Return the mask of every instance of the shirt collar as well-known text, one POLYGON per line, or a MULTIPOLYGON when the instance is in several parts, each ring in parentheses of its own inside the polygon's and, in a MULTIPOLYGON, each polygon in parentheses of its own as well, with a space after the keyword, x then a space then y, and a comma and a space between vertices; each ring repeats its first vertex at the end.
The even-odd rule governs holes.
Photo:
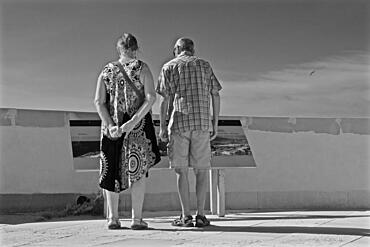
POLYGON ((178 56, 178 57, 183 56, 192 56, 192 54, 190 52, 186 51, 182 51, 178 56))

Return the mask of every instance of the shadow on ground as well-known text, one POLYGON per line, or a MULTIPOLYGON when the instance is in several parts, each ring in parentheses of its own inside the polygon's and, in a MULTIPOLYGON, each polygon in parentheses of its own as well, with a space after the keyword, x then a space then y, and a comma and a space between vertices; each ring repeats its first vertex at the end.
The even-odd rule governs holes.
POLYGON ((92 220, 105 219, 101 216, 82 215, 76 216, 71 216, 55 218, 48 218, 50 217, 45 215, 41 213, 39 214, 14 214, 0 215, 0 224, 4 224, 13 225, 29 223, 41 222, 45 222, 66 221, 75 221, 88 220, 92 220))
MULTIPOLYGON (((318 214, 304 214, 304 210, 299 213, 301 214, 295 214, 296 211, 292 211, 291 214, 287 211, 278 211, 274 210, 268 211, 253 211, 255 210, 242 213, 231 213, 232 215, 224 217, 216 217, 211 219, 211 222, 217 225, 217 222, 246 221, 260 221, 283 220, 299 220, 322 219, 335 219, 358 218, 365 218, 370 216, 366 214, 363 215, 359 214, 338 215, 318 214), (262 213, 269 213, 269 215, 265 215, 262 213), (245 215, 247 214, 254 214, 252 215, 245 215)), ((58 217, 54 217, 52 212, 46 211, 48 212, 26 213, 8 214, 0 215, 0 224, 8 224, 13 225, 37 222, 51 222, 70 221, 93 220, 103 220, 104 216, 81 215, 58 217)), ((167 212, 163 211, 164 212, 144 212, 144 218, 154 218, 153 221, 156 222, 166 223, 170 224, 174 218, 178 218, 179 212, 171 211, 167 212)), ((243 228, 253 232, 253 227, 235 226, 222 227, 213 225, 206 229, 209 231, 244 231, 243 228), (220 229, 225 227, 225 230, 220 229)), ((121 220, 129 220, 132 216, 127 212, 123 212, 120 216, 121 220)), ((328 228, 322 226, 321 230, 327 230, 328 228)), ((362 229, 367 230, 367 234, 369 234, 370 229, 362 229)), ((305 227, 309 231, 311 227, 305 227)), ((345 228, 333 228, 341 230, 345 228)), ((291 227, 286 230, 290 232, 291 227)), ((176 228, 173 230, 176 231, 180 229, 176 228)), ((257 229, 261 229, 261 227, 255 227, 257 229)), ((319 229, 316 227, 312 227, 312 228, 319 229)), ((359 235, 364 236, 364 233, 359 235)), ((353 229, 357 231, 358 229, 353 229)))
POLYGON ((267 220, 288 220, 303 219, 301 220, 310 219, 334 219, 349 218, 370 217, 369 215, 284 215, 266 216, 260 215, 262 216, 257 216, 249 217, 251 216, 237 217, 232 217, 218 218, 212 219, 213 222, 222 221, 243 221, 262 220, 260 221, 267 220))
POLYGON ((234 232, 257 233, 276 233, 280 234, 282 233, 289 234, 293 233, 310 234, 322 234, 341 235, 370 236, 370 229, 358 228, 350 228, 328 227, 307 227, 285 226, 265 226, 267 227, 261 226, 257 227, 249 226, 220 226, 213 225, 203 228, 191 228, 183 229, 185 228, 163 229, 156 229, 154 230, 167 231, 192 231, 215 232, 234 232))

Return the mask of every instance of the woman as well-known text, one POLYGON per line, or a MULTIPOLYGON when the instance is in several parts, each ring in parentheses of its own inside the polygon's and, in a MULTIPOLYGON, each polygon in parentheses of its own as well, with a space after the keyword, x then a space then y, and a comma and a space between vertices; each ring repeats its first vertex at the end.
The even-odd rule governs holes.
POLYGON ((150 110, 156 99, 153 77, 148 65, 136 58, 138 48, 137 39, 131 34, 125 33, 118 39, 117 48, 120 57, 118 61, 108 63, 104 68, 98 78, 95 100, 95 105, 102 122, 101 149, 100 171, 99 184, 105 194, 107 202, 107 209, 108 229, 117 229, 121 227, 118 212, 119 193, 129 188, 131 189, 132 205, 132 229, 148 229, 148 224, 142 220, 142 207, 144 198, 146 179, 149 169, 160 161, 160 156, 150 110))

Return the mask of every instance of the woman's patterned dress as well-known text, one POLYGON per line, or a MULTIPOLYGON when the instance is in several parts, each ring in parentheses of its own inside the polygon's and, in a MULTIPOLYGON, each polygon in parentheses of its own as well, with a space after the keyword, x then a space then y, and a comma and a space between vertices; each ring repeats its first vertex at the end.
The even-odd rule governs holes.
MULTIPOLYGON (((100 171, 99 183, 100 187, 109 191, 118 192, 125 190, 133 183, 138 180, 143 176, 147 176, 149 168, 160 162, 160 156, 153 124, 150 112, 135 126, 128 136, 124 135, 117 139, 110 138, 108 128, 102 123, 100 171)), ((128 83, 124 81, 122 74, 115 62, 107 64, 104 68, 102 74, 106 92, 106 105, 110 115, 115 124, 119 126, 128 121, 137 111, 140 106, 137 105, 138 96, 128 83)), ((144 62, 135 59, 127 63, 123 64, 125 71, 137 88, 144 94, 144 86, 140 81, 140 73, 144 62)))

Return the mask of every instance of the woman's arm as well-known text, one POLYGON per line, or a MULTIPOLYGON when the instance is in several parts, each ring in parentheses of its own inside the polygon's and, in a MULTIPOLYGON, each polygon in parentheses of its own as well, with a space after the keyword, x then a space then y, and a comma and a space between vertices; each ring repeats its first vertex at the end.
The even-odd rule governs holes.
POLYGON ((108 110, 106 106, 106 91, 103 79, 102 77, 102 73, 101 73, 98 78, 94 102, 98 113, 104 125, 108 127, 114 126, 114 123, 112 119, 109 114, 108 110))
POLYGON ((151 109, 156 99, 156 93, 154 87, 154 82, 152 74, 148 66, 144 63, 140 74, 140 81, 144 84, 145 99, 144 103, 132 117, 129 121, 122 125, 121 128, 123 132, 130 132, 144 117, 151 109))

